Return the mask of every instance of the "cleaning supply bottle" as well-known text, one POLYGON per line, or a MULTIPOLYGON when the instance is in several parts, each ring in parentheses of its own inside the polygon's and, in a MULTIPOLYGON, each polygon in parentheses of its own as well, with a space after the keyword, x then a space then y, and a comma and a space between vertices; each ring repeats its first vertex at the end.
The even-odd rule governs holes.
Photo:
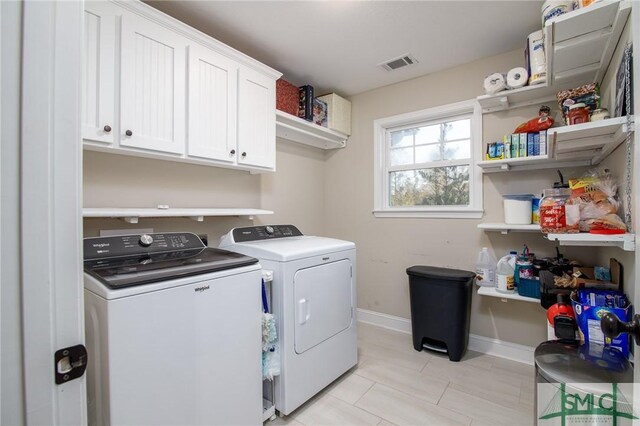
POLYGON ((495 279, 496 263, 495 259, 488 250, 488 247, 483 247, 478 256, 476 267, 476 283, 481 286, 487 286, 491 287, 495 286, 495 279))
POLYGON ((514 284, 515 262, 515 258, 511 254, 503 257, 500 260, 497 264, 496 273, 496 291, 504 293, 514 293, 515 289, 514 284))

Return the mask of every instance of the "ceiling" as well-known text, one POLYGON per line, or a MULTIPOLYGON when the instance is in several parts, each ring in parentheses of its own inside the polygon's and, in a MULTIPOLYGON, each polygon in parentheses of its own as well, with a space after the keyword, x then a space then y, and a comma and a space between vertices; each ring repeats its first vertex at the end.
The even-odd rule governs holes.
POLYGON ((182 1, 154 0, 149 4, 230 46, 282 72, 285 79, 297 85, 312 84, 317 95, 332 92, 348 96, 467 63, 482 58, 524 47, 527 35, 541 27, 540 12, 542 1, 260 1, 182 1), (381 68, 379 64, 409 53, 415 57, 419 63, 390 72, 381 68))

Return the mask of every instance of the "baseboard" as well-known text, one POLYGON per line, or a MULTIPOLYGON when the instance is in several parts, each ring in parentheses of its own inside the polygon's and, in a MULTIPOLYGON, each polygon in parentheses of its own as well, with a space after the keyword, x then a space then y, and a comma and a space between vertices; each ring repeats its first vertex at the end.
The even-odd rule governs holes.
MULTIPOLYGON (((533 359, 534 348, 529 346, 503 341, 496 339, 478 335, 470 334, 469 339, 468 349, 473 351, 507 359, 532 365, 533 359)), ((357 311, 357 320, 360 322, 374 325, 407 334, 411 334, 411 323, 409 319, 386 314, 359 308, 357 311)))

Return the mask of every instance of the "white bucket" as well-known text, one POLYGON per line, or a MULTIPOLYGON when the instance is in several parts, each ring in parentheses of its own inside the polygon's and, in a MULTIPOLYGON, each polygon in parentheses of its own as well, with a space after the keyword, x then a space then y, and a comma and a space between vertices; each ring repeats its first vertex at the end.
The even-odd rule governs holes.
POLYGON ((533 194, 524 194, 520 195, 503 195, 504 214, 505 224, 515 224, 524 225, 532 223, 532 204, 533 194))

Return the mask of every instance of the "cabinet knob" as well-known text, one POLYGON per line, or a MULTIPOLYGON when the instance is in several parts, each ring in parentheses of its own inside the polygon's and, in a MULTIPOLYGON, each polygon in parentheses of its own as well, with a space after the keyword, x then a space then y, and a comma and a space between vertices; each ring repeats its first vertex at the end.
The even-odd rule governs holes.
POLYGON ((103 129, 105 133, 110 133, 112 129, 111 126, 107 125, 105 125, 103 129))
POLYGON ((236 152, 235 149, 232 149, 230 152, 231 155, 235 155, 236 152))
POLYGON ((130 130, 126 130, 125 135, 128 136, 132 136, 133 134, 134 133, 130 130))
POLYGON ((246 152, 242 152, 241 156, 244 157, 248 156, 247 155, 247 153, 246 152))

